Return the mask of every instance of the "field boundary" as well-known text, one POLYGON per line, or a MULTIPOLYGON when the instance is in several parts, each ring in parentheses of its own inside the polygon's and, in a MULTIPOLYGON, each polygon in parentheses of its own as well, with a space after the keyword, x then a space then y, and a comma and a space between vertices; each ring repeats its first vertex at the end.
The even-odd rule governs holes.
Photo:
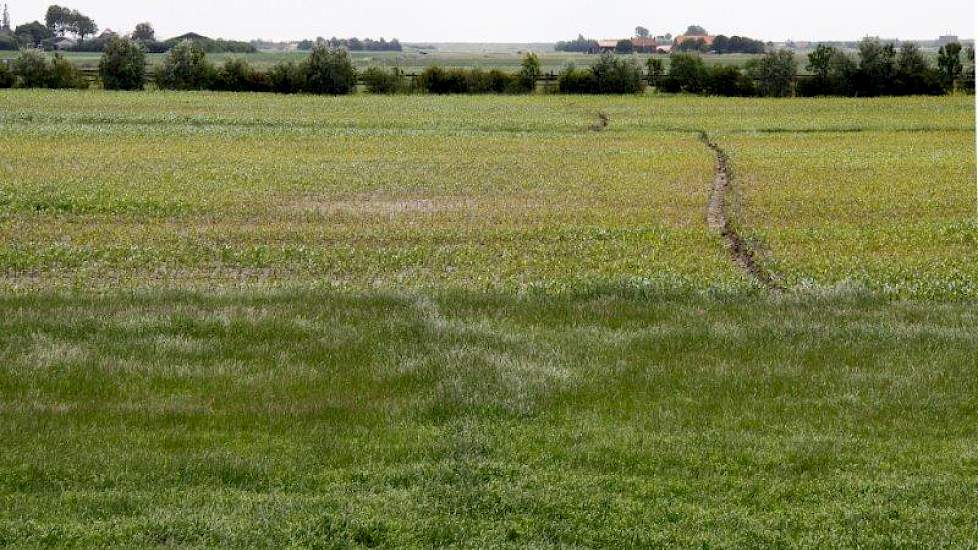
POLYGON ((753 246, 740 235, 731 217, 729 210, 730 196, 733 191, 732 184, 733 176, 728 154, 704 131, 700 131, 700 139, 716 156, 715 176, 708 208, 707 222, 710 228, 721 236, 733 262, 752 279, 770 291, 781 292, 784 288, 775 275, 761 265, 757 258, 757 253, 753 246))

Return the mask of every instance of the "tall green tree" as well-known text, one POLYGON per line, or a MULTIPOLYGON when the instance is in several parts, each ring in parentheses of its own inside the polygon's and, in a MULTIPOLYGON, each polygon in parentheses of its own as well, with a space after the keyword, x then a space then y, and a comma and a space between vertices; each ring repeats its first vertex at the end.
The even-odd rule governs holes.
POLYGON ((53 37, 53 33, 49 28, 37 21, 20 25, 13 31, 21 45, 31 48, 38 48, 44 40, 53 37))
POLYGON ((57 5, 52 5, 47 8, 45 19, 45 25, 54 33, 62 36, 68 32, 72 32, 72 15, 70 9, 57 5))
POLYGON ((904 74, 918 74, 927 70, 929 66, 925 57, 917 44, 912 42, 904 42, 901 47, 897 57, 897 72, 904 74))
POLYGON ((323 44, 316 44, 304 62, 303 67, 305 74, 305 91, 309 93, 339 95, 352 93, 355 89, 357 81, 357 73, 348 51, 340 48, 330 48, 323 44))
POLYGON ((537 81, 542 73, 542 67, 539 57, 533 53, 527 53, 523 58, 521 65, 521 69, 517 77, 517 81, 518 91, 526 93, 535 91, 537 81))
POLYGON ((637 26, 635 29, 635 36, 639 37, 646 38, 650 36, 650 30, 642 26, 637 26))
POLYGON ((11 31, 11 27, 10 18, 8 7, 6 3, 5 3, 3 8, 2 17, 0 17, 0 31, 11 31))
POLYGON ((198 90, 208 88, 212 83, 216 74, 216 70, 206 58, 206 53, 200 45, 190 40, 184 40, 172 48, 156 70, 155 81, 158 87, 165 90, 198 90))
POLYGON ((656 87, 660 85, 664 72, 664 65, 661 59, 650 57, 646 62, 648 82, 651 86, 656 87))
POLYGON ((940 48, 938 56, 938 67, 946 87, 950 90, 954 91, 963 72, 963 65, 961 59, 962 46, 956 42, 952 42, 940 48))
POLYGON ((131 35, 132 39, 141 42, 152 42, 156 40, 155 30, 151 23, 147 22, 143 22, 136 25, 134 30, 131 35))
POLYGON ((93 19, 76 13, 75 11, 76 16, 74 20, 74 32, 78 35, 79 39, 83 41, 86 36, 94 36, 98 31, 98 27, 93 19))
POLYGON ((103 52, 99 65, 99 72, 104 88, 110 90, 140 90, 144 88, 146 67, 145 60, 145 53, 142 46, 137 42, 129 38, 115 36, 110 39, 103 52))
POLYGON ((668 74, 660 83, 660 89, 669 93, 700 93, 704 91, 707 82, 708 72, 703 60, 699 55, 684 53, 675 53, 671 55, 668 74))
POLYGON ((898 95, 935 95, 943 92, 938 73, 934 70, 918 46, 912 42, 906 42, 902 44, 896 60, 895 80, 892 92, 898 95))
POLYGON ((57 5, 50 5, 46 13, 45 18, 46 26, 54 33, 60 36, 63 36, 68 33, 75 34, 82 40, 87 36, 97 34, 98 28, 94 20, 82 14, 78 11, 57 5))
POLYGON ((873 38, 867 38, 859 43, 858 48, 859 65, 856 84, 857 92, 863 96, 879 96, 893 92, 892 87, 896 69, 896 50, 892 43, 883 44, 880 40, 873 38))
POLYGON ((634 53, 634 45, 632 41, 627 39, 623 39, 618 41, 617 46, 616 44, 615 52, 621 54, 629 54, 634 53))
POLYGON ((798 69, 798 65, 793 52, 786 50, 780 50, 775 52, 769 52, 758 60, 753 60, 747 67, 749 76, 756 81, 758 91, 761 95, 771 97, 788 97, 794 94, 794 90, 798 69))
POLYGON ((831 70, 833 57, 839 52, 835 47, 819 44, 808 56, 808 63, 806 68, 814 74, 816 78, 828 79, 831 70))

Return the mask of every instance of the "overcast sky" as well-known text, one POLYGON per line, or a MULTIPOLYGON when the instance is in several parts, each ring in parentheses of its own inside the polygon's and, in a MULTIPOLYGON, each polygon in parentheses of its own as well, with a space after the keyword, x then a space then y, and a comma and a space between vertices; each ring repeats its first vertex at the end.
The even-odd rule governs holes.
MULTIPOLYGON (((64 4, 94 18, 100 27, 126 33, 140 21, 152 21, 161 39, 191 31, 214 37, 241 39, 263 38, 280 40, 322 36, 396 37, 404 41, 459 42, 548 42, 575 37, 580 32, 591 38, 614 38, 629 35, 637 24, 646 26, 655 34, 679 33, 691 24, 700 24, 712 33, 738 34, 771 41, 856 39, 866 35, 907 39, 929 39, 947 33, 974 38, 975 0, 822 0, 806 2, 747 0, 720 3, 713 0, 683 0, 675 3, 634 0, 498 0, 474 2, 455 0, 135 0, 63 0, 64 4)), ((14 24, 43 19, 49 0, 0 0, 8 4, 14 24)))

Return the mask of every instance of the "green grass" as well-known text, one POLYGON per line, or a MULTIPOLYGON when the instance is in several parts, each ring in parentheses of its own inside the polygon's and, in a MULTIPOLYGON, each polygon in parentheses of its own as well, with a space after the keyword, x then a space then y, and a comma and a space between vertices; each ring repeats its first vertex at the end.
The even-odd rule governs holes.
POLYGON ((587 546, 833 546, 970 545, 977 535, 978 437, 978 337, 974 307, 880 302, 868 297, 722 299, 625 293, 521 298, 482 294, 341 296, 333 294, 163 295, 104 298, 21 297, 3 299, 0 326, 0 391, 4 397, 0 430, 0 543, 90 546, 112 544, 199 546, 587 546))
POLYGON ((719 140, 728 147, 737 170, 744 204, 742 224, 769 251, 771 267, 783 276, 788 286, 856 284, 881 292, 922 297, 978 297, 978 226, 976 222, 976 188, 968 183, 975 179, 975 133, 951 128, 927 131, 876 131, 837 133, 742 135, 719 140))
MULTIPOLYGON (((767 241, 766 229, 795 232, 773 243, 771 263, 795 285, 810 281, 831 286, 850 277, 878 250, 864 244, 862 255, 825 263, 811 248, 812 239, 850 219, 872 237, 885 225, 895 237, 924 222, 929 225, 901 247, 885 245, 898 259, 858 279, 875 288, 894 286, 904 296, 975 298, 976 287, 952 282, 973 277, 972 177, 974 173, 973 109, 968 98, 774 101, 659 97, 289 97, 251 94, 16 91, 3 92, 0 179, 0 284, 7 288, 224 287, 240 286, 510 290, 630 284, 702 289, 749 287, 705 224, 714 158, 698 139, 701 129, 718 136, 731 151, 746 206, 741 216, 748 229, 767 241), (952 278, 920 289, 908 283, 921 261, 952 278), (600 111, 611 116, 610 128, 600 134, 589 130, 600 111), (789 145, 800 160, 787 156, 789 145)), ((833 246, 856 246, 862 237, 841 233, 833 246)))
POLYGON ((972 98, 748 100, 689 97, 321 97, 202 93, 128 93, 0 90, 0 546, 21 547, 815 547, 970 547, 978 537, 978 391, 974 111, 972 98), (729 152, 734 170, 736 224, 789 289, 782 295, 767 294, 738 270, 705 222, 715 160, 698 137, 704 131, 729 152), (607 131, 590 131, 600 111, 611 116, 607 131))

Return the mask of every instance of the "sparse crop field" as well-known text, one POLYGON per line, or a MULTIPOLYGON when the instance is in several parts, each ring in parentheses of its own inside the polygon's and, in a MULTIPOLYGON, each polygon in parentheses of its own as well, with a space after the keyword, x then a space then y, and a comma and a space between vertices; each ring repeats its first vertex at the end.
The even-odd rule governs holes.
POLYGON ((774 270, 783 274, 789 287, 803 284, 834 285, 847 282, 869 287, 875 291, 920 297, 978 297, 978 236, 974 185, 967 184, 975 179, 974 133, 950 129, 918 130, 908 129, 871 132, 823 132, 802 134, 780 133, 735 136, 720 140, 729 147, 735 165, 743 177, 743 226, 766 246, 774 270))
POLYGON ((971 98, 856 100, 745 100, 668 97, 294 97, 240 94, 14 91, 0 95, 0 546, 468 547, 829 546, 964 546, 978 539, 978 232, 975 217, 974 107, 971 98), (706 222, 716 157, 699 139, 702 131, 728 153, 734 171, 734 222, 788 289, 774 296, 741 272, 706 222), (592 131, 599 112, 610 116, 608 129, 592 131))

